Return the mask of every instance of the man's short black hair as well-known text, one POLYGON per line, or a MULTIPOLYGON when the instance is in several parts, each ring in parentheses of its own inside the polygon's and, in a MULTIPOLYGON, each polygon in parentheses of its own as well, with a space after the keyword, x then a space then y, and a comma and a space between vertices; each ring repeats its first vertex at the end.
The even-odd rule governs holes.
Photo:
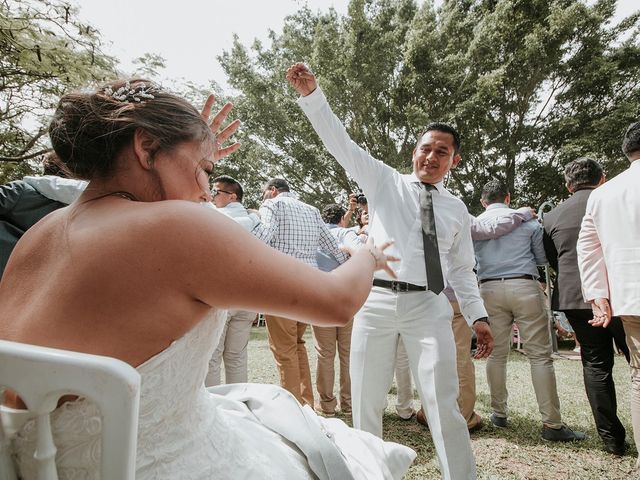
POLYGON ((572 191, 575 191, 585 187, 593 187, 597 186, 601 179, 603 174, 603 169, 601 165, 593 159, 586 157, 580 157, 570 162, 565 166, 564 173, 565 182, 572 191))
POLYGON ((322 213, 322 218, 325 223, 337 225, 342 219, 346 213, 345 208, 340 205, 336 204, 328 204, 323 208, 322 213))
POLYGON ((273 178, 269 180, 265 186, 265 190, 274 187, 279 191, 289 192, 290 190, 288 183, 284 179, 280 178, 273 178))
POLYGON ((241 185, 237 180, 230 176, 226 175, 222 175, 215 178, 213 181, 214 185, 216 182, 223 183, 227 189, 236 194, 236 199, 237 197, 238 202, 242 202, 243 198, 243 189, 241 185))
POLYGON ((454 142, 454 153, 457 154, 459 153, 461 146, 461 138, 459 133, 454 127, 447 123, 443 122, 433 122, 428 124, 420 135, 418 139, 418 143, 427 132, 432 131, 438 131, 450 134, 452 135, 454 142))
POLYGON ((486 183, 483 187, 482 191, 481 198, 486 204, 503 203, 506 198, 509 194, 508 188, 504 182, 498 179, 493 179, 486 183))
POLYGON ((640 122, 635 122, 628 127, 624 135, 622 146, 622 150, 625 155, 630 158, 632 154, 640 151, 640 122))

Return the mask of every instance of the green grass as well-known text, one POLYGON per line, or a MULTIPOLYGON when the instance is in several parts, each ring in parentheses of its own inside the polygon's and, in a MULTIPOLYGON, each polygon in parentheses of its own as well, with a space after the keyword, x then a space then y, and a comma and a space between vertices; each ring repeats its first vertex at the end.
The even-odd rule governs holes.
MULTIPOLYGON (((531 381, 528 361, 524 355, 514 351, 510 357, 508 367, 509 413, 509 426, 506 430, 493 427, 488 420, 491 411, 484 361, 476 361, 477 411, 485 421, 485 428, 472 435, 472 446, 475 453, 479 479, 558 479, 585 480, 628 479, 634 476, 630 473, 637 455, 633 442, 629 404, 629 368, 623 356, 617 356, 614 372, 617 392, 619 416, 627 431, 628 453, 620 459, 605 452, 595 429, 591 412, 584 389, 580 360, 556 360, 555 367, 563 421, 576 430, 584 431, 588 438, 583 442, 564 444, 545 442, 540 437, 541 423, 531 381)), ((384 418, 384 439, 410 446, 419 454, 405 479, 423 479, 440 478, 434 447, 428 431, 414 421, 402 421, 395 414, 395 388, 391 389, 384 418)), ((265 327, 254 327, 249 345, 249 382, 279 384, 279 377, 268 345, 265 327)), ((306 336, 312 375, 315 379, 315 351, 310 327, 306 336)), ((341 416, 344 421, 351 425, 351 416, 341 416)))

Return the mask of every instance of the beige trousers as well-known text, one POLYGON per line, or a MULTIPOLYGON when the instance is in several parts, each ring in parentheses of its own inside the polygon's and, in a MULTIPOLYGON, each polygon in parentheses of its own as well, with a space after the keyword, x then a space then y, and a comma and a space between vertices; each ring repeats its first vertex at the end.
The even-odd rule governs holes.
POLYGON ((240 310, 230 310, 227 315, 227 319, 219 343, 210 360, 208 373, 205 379, 205 387, 221 385, 221 368, 224 360, 225 378, 225 383, 248 383, 248 359, 247 348, 250 337, 251 327, 256 317, 257 313, 240 310))
MULTIPOLYGON (((640 316, 621 316, 622 321, 625 333, 626 341, 630 355, 631 377, 631 397, 630 401, 631 409, 631 415, 634 439, 637 450, 640 452, 640 316)), ((640 468, 640 455, 636 463, 636 469, 640 468)))
POLYGON ((314 407, 319 411, 328 414, 333 414, 337 406, 337 399, 334 393, 335 370, 334 363, 337 348, 339 360, 340 392, 340 409, 344 412, 351 412, 351 384, 349 372, 349 363, 351 336, 353 325, 353 319, 343 327, 324 327, 312 326, 317 354, 316 386, 320 402, 314 407))
POLYGON ((452 325, 456 347, 456 362, 459 386, 459 394, 457 400, 460 410, 467 423, 468 428, 475 428, 481 421, 481 417, 474 411, 476 398, 475 368, 471 354, 472 331, 461 312, 457 302, 451 302, 454 313, 452 325))
POLYGON ((306 348, 303 338, 307 325, 293 320, 281 317, 265 315, 270 347, 280 374, 282 387, 292 393, 302 405, 309 404, 312 408, 314 404, 310 370, 306 348))
POLYGON ((518 327, 523 343, 523 348, 530 363, 532 381, 543 423, 552 428, 560 428, 562 425, 555 373, 552 357, 551 341, 544 297, 537 281, 526 279, 512 279, 487 282, 480 284, 480 292, 489 316, 494 340, 494 349, 486 364, 487 379, 491 396, 491 407, 497 417, 507 417, 507 402, 508 394, 506 382, 506 369, 510 346, 510 336, 514 321, 518 327))

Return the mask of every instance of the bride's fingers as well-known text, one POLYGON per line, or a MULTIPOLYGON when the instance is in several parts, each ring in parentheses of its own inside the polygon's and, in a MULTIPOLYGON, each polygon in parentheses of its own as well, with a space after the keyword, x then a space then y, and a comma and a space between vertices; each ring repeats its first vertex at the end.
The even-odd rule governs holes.
POLYGON ((392 278, 397 279, 397 276, 395 272, 389 265, 385 265, 385 266, 383 270, 389 274, 392 278))
POLYGON ((229 155, 238 150, 241 146, 242 145, 238 142, 224 148, 219 148, 216 152, 214 156, 214 160, 217 161, 229 155))
POLYGON ((240 120, 236 119, 228 125, 218 133, 216 135, 216 141, 220 144, 224 143, 227 139, 237 131, 241 124, 240 120))
POLYGON ((386 256, 387 263, 388 262, 393 262, 400 261, 400 259, 399 257, 391 256, 386 256))
POLYGON ((221 125, 228 115, 234 104, 227 102, 216 114, 210 124, 210 129, 216 136, 219 135, 218 129, 219 129, 221 125))
POLYGON ((200 114, 204 121, 208 123, 208 120, 211 113, 211 111, 215 102, 215 96, 211 94, 210 94, 207 99, 202 109, 200 114))
POLYGON ((394 240, 389 240, 385 242, 380 246, 378 248, 382 251, 383 251, 394 243, 394 240))

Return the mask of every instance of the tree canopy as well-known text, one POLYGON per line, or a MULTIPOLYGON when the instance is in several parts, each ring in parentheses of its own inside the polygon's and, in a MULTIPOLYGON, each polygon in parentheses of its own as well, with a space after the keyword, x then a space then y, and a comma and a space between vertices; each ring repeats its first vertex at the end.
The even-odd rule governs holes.
POLYGON ((640 117, 640 43, 640 12, 614 25, 615 0, 599 0, 594 3, 575 0, 445 0, 437 10, 431 0, 418 4, 412 0, 352 0, 346 17, 332 10, 316 13, 305 7, 286 19, 282 33, 271 32, 268 47, 257 41, 247 48, 236 38, 232 49, 219 57, 231 86, 237 90, 236 113, 244 122, 242 158, 225 163, 222 170, 237 176, 254 189, 271 175, 287 178, 305 201, 321 205, 358 188, 326 151, 304 117, 283 77, 289 64, 303 60, 314 70, 333 108, 356 143, 399 170, 410 172, 412 151, 422 127, 431 120, 445 120, 456 126, 463 136, 463 163, 449 175, 448 186, 472 208, 477 210, 480 186, 495 176, 506 180, 519 203, 535 205, 563 197, 562 166, 578 156, 591 156, 603 163, 610 176, 628 165, 620 151, 621 135, 628 124, 640 117))
POLYGON ((46 131, 49 117, 60 96, 70 89, 77 88, 94 81, 102 81, 115 75, 115 60, 101 52, 101 40, 97 31, 77 18, 77 9, 67 3, 55 0, 20 1, 16 0, 2 0, 0 4, 0 178, 4 181, 34 172, 34 161, 49 149, 46 139, 46 131))

